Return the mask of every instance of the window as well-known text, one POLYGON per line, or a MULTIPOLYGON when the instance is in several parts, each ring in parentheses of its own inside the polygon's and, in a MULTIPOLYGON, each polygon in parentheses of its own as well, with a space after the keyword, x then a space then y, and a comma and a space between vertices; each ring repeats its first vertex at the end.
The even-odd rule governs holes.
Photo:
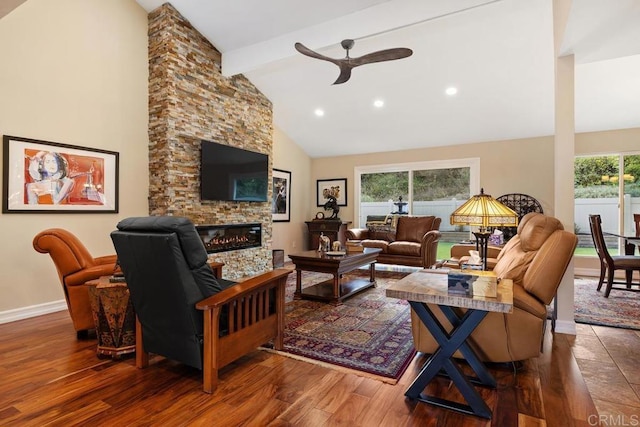
MULTIPOLYGON (((640 213, 640 155, 616 154, 609 155, 576 157, 574 162, 575 176, 575 232, 580 237, 576 255, 596 256, 591 237, 588 220, 589 214, 597 214, 601 215, 603 231, 623 235, 635 235, 636 231, 634 227, 633 214, 640 213)), ((624 253, 622 244, 616 238, 606 237, 608 249, 613 254, 624 253)))
POLYGON ((417 216, 433 215, 442 218, 440 229, 442 236, 439 243, 438 259, 448 258, 450 245, 469 238, 469 231, 466 226, 462 228, 450 225, 449 220, 450 214, 473 195, 479 193, 479 158, 445 161, 434 161, 360 167, 355 167, 355 185, 357 226, 364 228, 368 217, 384 217, 389 214, 400 212, 417 216))
POLYGON ((457 168, 429 169, 430 170, 417 170, 413 172, 413 181, 412 202, 414 214, 421 215, 420 206, 427 207, 440 200, 449 200, 466 201, 471 197, 470 190, 470 167, 459 167, 457 168))

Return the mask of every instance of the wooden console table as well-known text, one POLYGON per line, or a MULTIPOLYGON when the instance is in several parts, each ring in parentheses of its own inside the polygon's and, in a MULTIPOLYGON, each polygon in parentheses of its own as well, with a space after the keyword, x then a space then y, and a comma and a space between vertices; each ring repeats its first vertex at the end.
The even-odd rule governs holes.
POLYGON ((447 274, 430 270, 422 270, 411 274, 388 287, 385 294, 389 297, 407 300, 421 321, 427 328, 439 345, 438 349, 431 355, 413 382, 405 392, 407 397, 440 407, 468 414, 490 419, 493 413, 472 384, 495 388, 496 381, 467 341, 471 334, 489 312, 511 313, 513 309, 513 282, 504 278, 498 285, 497 298, 471 297, 449 294, 447 288, 447 274), (425 388, 441 371, 445 371, 468 405, 424 394, 425 388), (468 377, 459 366, 459 362, 452 356, 459 349, 466 361, 476 374, 475 378, 468 377), (449 333, 427 304, 436 304, 454 328, 449 333), (466 312, 461 318, 452 307, 467 308, 466 312))
POLYGON ((318 249, 319 243, 319 239, 321 232, 333 242, 337 240, 341 242, 343 249, 346 245, 346 232, 348 225, 352 223, 350 221, 330 220, 314 220, 312 221, 306 221, 309 233, 308 246, 309 244, 308 250, 314 250, 318 249))

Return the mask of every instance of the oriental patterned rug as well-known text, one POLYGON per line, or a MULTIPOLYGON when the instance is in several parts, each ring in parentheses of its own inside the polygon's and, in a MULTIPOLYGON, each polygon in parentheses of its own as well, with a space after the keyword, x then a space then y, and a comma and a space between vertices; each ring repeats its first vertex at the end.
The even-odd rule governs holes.
POLYGON ((640 293, 618 290, 613 289, 608 298, 604 297, 605 284, 600 291, 597 291, 598 278, 586 278, 576 277, 574 284, 575 301, 574 305, 575 311, 575 322, 580 323, 598 325, 640 330, 640 293))
MULTIPOLYGON (((326 303, 306 300, 293 300, 296 277, 295 272, 290 275, 287 282, 286 303, 286 323, 284 337, 284 351, 278 353, 340 369, 344 369, 365 376, 370 376, 389 383, 395 383, 404 372, 415 354, 411 333, 410 308, 407 301, 385 297, 385 288, 408 274, 407 272, 389 271, 376 271, 377 287, 368 289, 346 300, 338 306, 326 303)), ((303 272, 302 281, 304 287, 331 278, 328 274, 309 272, 303 272)), ((344 276, 368 277, 368 270, 357 270, 344 276)))

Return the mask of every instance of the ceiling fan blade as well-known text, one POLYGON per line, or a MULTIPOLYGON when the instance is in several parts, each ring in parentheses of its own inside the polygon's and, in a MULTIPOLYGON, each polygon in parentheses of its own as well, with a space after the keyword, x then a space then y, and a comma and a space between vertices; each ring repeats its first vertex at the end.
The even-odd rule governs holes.
POLYGON ((351 71, 353 67, 350 63, 346 62, 346 60, 344 60, 339 64, 340 70, 340 74, 337 79, 333 84, 334 85, 341 84, 349 80, 351 76, 351 71))
POLYGON ((375 52, 359 57, 354 58, 350 58, 350 62, 354 67, 357 66, 366 64, 400 59, 408 57, 412 55, 413 51, 407 48, 393 48, 375 52))
POLYGON ((349 80, 351 76, 351 71, 354 67, 370 63, 380 62, 405 58, 412 55, 413 51, 407 48, 395 48, 378 51, 359 57, 353 58, 349 57, 349 50, 355 45, 353 40, 348 39, 342 41, 342 46, 347 52, 346 58, 336 59, 317 53, 297 41, 294 46, 299 53, 310 57, 330 62, 336 65, 340 68, 340 73, 333 85, 344 83, 349 80))
POLYGON ((331 62, 337 65, 339 65, 338 60, 325 56, 314 51, 308 48, 302 44, 298 42, 294 44, 294 46, 296 50, 304 55, 314 58, 323 60, 331 62))

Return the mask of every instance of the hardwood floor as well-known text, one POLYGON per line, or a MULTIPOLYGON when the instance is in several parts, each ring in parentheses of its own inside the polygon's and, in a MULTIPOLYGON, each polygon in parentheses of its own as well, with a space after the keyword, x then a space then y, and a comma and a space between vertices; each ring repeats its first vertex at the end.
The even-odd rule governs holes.
MULTIPOLYGON (((636 357, 640 352, 640 334, 636 331, 580 325, 578 336, 546 333, 545 352, 538 358, 526 361, 514 372, 511 366, 491 367, 499 385, 497 390, 480 389, 494 414, 492 422, 405 400, 404 390, 413 379, 424 358, 418 355, 400 381, 395 385, 258 350, 222 370, 220 385, 213 395, 202 393, 200 372, 159 357, 152 358, 150 367, 144 370, 135 369, 133 357, 126 357, 121 360, 99 359, 95 355, 96 339, 78 340, 66 311, 0 325, 0 426, 83 425, 109 425, 322 426, 346 425, 351 426, 592 426, 598 424, 598 412, 607 418, 601 425, 638 425, 640 410, 640 369, 636 357)), ((448 398, 460 398, 443 377, 429 385, 427 392, 448 398)))

